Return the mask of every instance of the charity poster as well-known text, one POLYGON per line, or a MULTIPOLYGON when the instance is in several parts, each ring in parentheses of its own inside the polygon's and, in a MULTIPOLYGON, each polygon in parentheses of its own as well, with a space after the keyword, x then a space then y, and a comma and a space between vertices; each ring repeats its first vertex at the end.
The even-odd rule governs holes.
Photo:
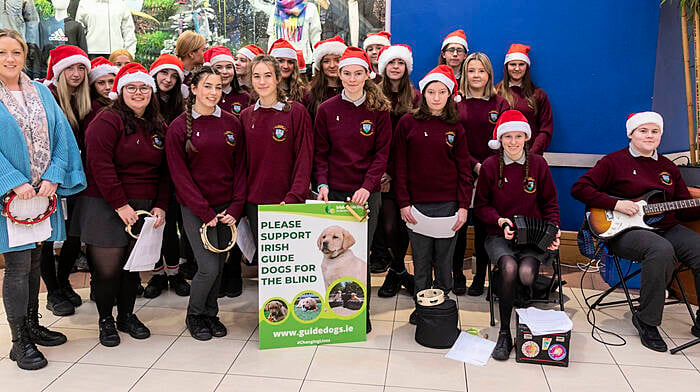
POLYGON ((331 202, 314 204, 259 205, 258 239, 259 305, 259 334, 260 348, 264 349, 362 341, 366 341, 367 253, 367 222, 357 220, 366 214, 363 207, 331 202))

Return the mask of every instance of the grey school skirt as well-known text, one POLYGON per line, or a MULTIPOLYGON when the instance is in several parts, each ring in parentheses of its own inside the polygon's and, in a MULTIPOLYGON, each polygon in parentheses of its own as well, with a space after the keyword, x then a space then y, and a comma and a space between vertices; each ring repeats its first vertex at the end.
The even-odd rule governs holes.
MULTIPOLYGON (((115 248, 126 247, 133 238, 128 235, 125 230, 125 226, 118 214, 102 197, 83 196, 79 197, 73 212, 71 219, 69 231, 69 235, 74 236, 79 236, 82 242, 91 245, 102 247, 110 247, 115 248)), ((131 199, 127 202, 135 210, 145 210, 150 211, 154 203, 152 200, 144 199, 131 199)), ((142 219, 139 223, 133 227, 134 232, 139 232, 142 219)))

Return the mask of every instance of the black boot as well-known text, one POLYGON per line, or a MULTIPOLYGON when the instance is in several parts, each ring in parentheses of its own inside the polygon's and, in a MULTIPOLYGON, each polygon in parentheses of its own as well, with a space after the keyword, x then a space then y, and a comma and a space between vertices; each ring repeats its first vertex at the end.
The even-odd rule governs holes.
POLYGON ((168 280, 165 274, 154 274, 149 281, 148 284, 144 290, 143 297, 146 298, 155 298, 159 296, 163 290, 167 289, 168 285, 168 280))
POLYGON ((78 307, 82 304, 82 300, 81 296, 74 291, 69 281, 67 281, 60 284, 60 290, 63 295, 69 300, 74 307, 78 307))
POLYGON ((637 313, 634 313, 632 317, 632 321, 639 333, 642 345, 654 351, 660 352, 664 352, 668 350, 667 345, 659 332, 657 327, 645 323, 637 317, 637 313))
POLYGON ((40 325, 39 323, 38 304, 28 307, 27 323, 29 336, 33 343, 43 346, 57 346, 64 343, 68 340, 65 335, 59 332, 52 331, 47 328, 40 325))
POLYGON ((453 276, 453 290, 452 290, 455 295, 463 295, 465 294, 467 290, 466 285, 466 278, 464 274, 460 271, 458 273, 454 273, 453 276))
POLYGON ((55 292, 49 293, 47 296, 47 301, 46 308, 51 311, 56 316, 67 316, 71 315, 75 313, 75 308, 71 302, 64 296, 61 290, 55 290, 55 292))
POLYGON ((395 296, 398 292, 401 286, 401 281, 398 274, 392 269, 389 270, 382 285, 379 289, 377 295, 383 298, 387 298, 395 296))
POLYGON ((513 347, 513 343, 511 335, 510 330, 506 330, 504 331, 499 331, 499 336, 495 347, 492 353, 492 356, 494 359, 503 361, 507 360, 513 347))
POLYGON ((408 292, 411 296, 415 296, 415 281, 414 276, 410 274, 407 270, 404 270, 404 271, 398 274, 401 284, 408 292))
POLYGON ((12 361, 16 361, 19 368, 26 370, 36 370, 45 367, 48 363, 46 359, 33 342, 32 343, 25 318, 18 321, 10 322, 10 326, 12 337, 12 346, 9 357, 12 361))
POLYGON ((481 296, 484 292, 485 277, 484 274, 476 274, 473 280, 471 285, 468 290, 467 294, 470 296, 481 296))
POLYGON ((190 285, 184 278, 182 274, 179 271, 177 274, 168 276, 167 278, 171 289, 173 289, 178 296, 188 296, 190 293, 190 285))

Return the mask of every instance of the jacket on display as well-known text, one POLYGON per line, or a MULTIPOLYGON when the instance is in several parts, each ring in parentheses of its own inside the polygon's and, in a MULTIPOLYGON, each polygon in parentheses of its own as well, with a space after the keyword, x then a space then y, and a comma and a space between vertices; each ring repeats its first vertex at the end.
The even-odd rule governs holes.
POLYGON ((136 54, 136 43, 135 28, 131 13, 123 0, 81 0, 76 13, 75 20, 79 22, 85 27, 89 54, 108 54, 118 49, 127 49, 131 54, 136 54))
MULTIPOLYGON (((305 63, 310 64, 313 60, 312 49, 314 44, 321 40, 321 23, 319 13, 316 5, 311 2, 307 2, 304 21, 301 38, 299 41, 288 40, 296 50, 300 50, 303 52, 305 63)), ((272 46, 273 42, 280 38, 286 38, 284 37, 278 37, 275 31, 274 24, 274 11, 268 22, 267 33, 269 37, 268 42, 268 48, 272 46)))

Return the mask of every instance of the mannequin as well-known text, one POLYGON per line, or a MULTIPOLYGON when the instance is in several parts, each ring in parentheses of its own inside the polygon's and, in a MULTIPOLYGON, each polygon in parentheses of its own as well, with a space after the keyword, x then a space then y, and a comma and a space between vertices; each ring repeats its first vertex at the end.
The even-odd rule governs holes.
POLYGON ((280 0, 275 0, 276 5, 270 17, 267 28, 268 40, 268 49, 277 39, 282 38, 290 42, 295 49, 303 52, 305 62, 310 64, 313 60, 312 49, 315 44, 321 40, 321 22, 317 6, 313 2, 297 0, 298 5, 292 10, 282 10, 279 4, 280 0), (300 21, 303 14, 303 24, 295 29, 285 28, 280 25, 288 26, 293 25, 296 20, 300 21), (298 14, 298 19, 293 16, 298 14))
POLYGON ((100 55, 108 58, 110 53, 117 49, 126 49, 131 53, 136 53, 136 44, 135 29, 131 13, 123 0, 81 0, 76 13, 76 21, 82 23, 86 30, 88 47, 88 54, 93 58, 100 55))
POLYGON ((27 43, 38 44, 38 27, 39 17, 33 0, 0 0, 0 28, 6 28, 13 29, 20 32, 27 43))
MULTIPOLYGON (((47 70, 46 66, 48 63, 49 51, 60 45, 68 44, 77 46, 87 52, 87 44, 85 31, 82 25, 74 20, 68 11, 70 0, 53 0, 49 2, 53 5, 54 11, 54 15, 41 15, 39 29, 39 43, 41 50, 41 74, 45 75, 47 70)), ((47 2, 45 0, 38 0, 37 3, 41 1, 47 2)))
POLYGON ((325 16, 325 20, 323 26, 323 39, 328 39, 338 34, 350 46, 362 47, 362 43, 368 32, 384 29, 384 25, 378 19, 374 14, 374 0, 326 0, 325 2, 321 2, 322 12, 325 16))

